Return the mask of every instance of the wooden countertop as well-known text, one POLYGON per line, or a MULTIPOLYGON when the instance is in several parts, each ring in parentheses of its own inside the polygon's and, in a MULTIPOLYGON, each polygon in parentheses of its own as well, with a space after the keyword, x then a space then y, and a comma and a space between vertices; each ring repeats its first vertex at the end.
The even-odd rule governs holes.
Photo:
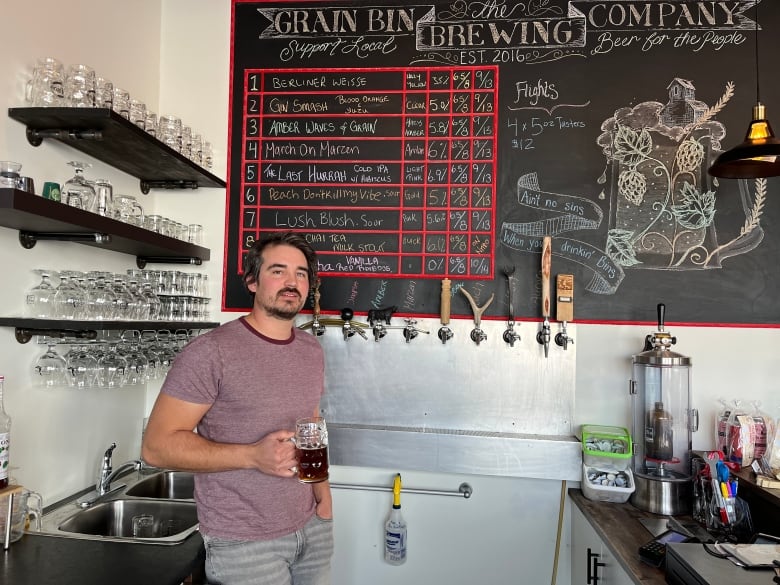
POLYGON ((666 585, 665 574, 662 570, 643 563, 638 556, 638 548, 654 537, 639 521, 644 518, 663 519, 664 517, 639 510, 630 504, 610 503, 592 501, 586 498, 579 488, 569 488, 568 495, 585 516, 626 572, 638 583, 644 585, 666 585))

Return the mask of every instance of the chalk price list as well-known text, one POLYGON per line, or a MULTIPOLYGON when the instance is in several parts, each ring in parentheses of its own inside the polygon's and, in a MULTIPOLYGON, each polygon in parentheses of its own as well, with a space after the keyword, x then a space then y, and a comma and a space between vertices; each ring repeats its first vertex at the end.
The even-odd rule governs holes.
POLYGON ((246 70, 244 74, 240 239, 242 254, 264 232, 291 230, 302 233, 318 252, 321 272, 337 276, 493 278, 496 166, 497 66, 360 69, 246 70))

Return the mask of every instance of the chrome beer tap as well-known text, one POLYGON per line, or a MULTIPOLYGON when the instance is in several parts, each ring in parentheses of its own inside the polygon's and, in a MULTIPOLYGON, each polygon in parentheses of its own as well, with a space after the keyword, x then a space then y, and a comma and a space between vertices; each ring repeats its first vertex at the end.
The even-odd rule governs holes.
POLYGON ((381 339, 385 337, 387 333, 387 328, 380 322, 378 322, 373 325, 372 330, 375 342, 377 342, 381 339))
POLYGON ((513 347, 515 342, 520 340, 520 334, 514 330, 515 323, 513 305, 513 299, 515 288, 515 279, 514 275, 515 267, 513 264, 511 267, 504 267, 502 271, 507 280, 509 305, 509 313, 507 327, 503 334, 503 340, 511 346, 509 347, 513 347))
POLYGON ((480 327, 482 314, 492 302, 494 299, 494 294, 492 294, 486 303, 482 307, 478 307, 475 301, 471 295, 465 288, 458 289, 466 296, 471 306, 474 317, 475 328, 471 331, 470 338, 478 345, 487 339, 487 335, 485 333, 480 327))
POLYGON ((352 319, 354 315, 354 311, 350 308, 343 308, 340 314, 342 322, 342 332, 345 341, 350 339, 355 333, 359 334, 363 339, 368 340, 367 335, 361 326, 352 323, 352 319))
POLYGON ((417 328, 417 321, 412 318, 405 318, 404 320, 406 324, 403 329, 403 335, 407 344, 413 339, 420 333, 429 334, 429 331, 424 330, 417 328))
POLYGON ((442 325, 438 332, 438 336, 443 345, 454 336, 453 331, 449 328, 451 303, 451 280, 447 278, 443 278, 441 285, 440 302, 440 321, 442 325))

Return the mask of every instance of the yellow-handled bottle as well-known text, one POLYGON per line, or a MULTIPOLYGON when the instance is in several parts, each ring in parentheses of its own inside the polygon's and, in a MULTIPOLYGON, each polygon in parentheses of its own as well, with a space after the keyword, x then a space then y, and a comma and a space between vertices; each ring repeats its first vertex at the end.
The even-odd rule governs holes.
POLYGON ((406 561, 407 553, 407 525, 401 513, 401 507, 400 498, 402 486, 401 475, 400 473, 395 476, 393 487, 393 505, 387 521, 385 525, 385 559, 389 564, 396 565, 401 565, 406 561))

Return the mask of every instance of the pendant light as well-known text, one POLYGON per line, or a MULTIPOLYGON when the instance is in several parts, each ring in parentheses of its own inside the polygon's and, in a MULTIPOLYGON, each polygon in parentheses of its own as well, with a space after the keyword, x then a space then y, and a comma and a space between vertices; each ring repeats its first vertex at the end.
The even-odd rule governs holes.
POLYGON ((780 176, 780 141, 775 137, 766 115, 766 108, 760 100, 758 33, 758 3, 756 3, 754 29, 755 41, 756 88, 757 102, 752 111, 752 120, 750 124, 744 141, 731 149, 722 153, 708 170, 710 175, 723 178, 743 179, 760 178, 780 176))

